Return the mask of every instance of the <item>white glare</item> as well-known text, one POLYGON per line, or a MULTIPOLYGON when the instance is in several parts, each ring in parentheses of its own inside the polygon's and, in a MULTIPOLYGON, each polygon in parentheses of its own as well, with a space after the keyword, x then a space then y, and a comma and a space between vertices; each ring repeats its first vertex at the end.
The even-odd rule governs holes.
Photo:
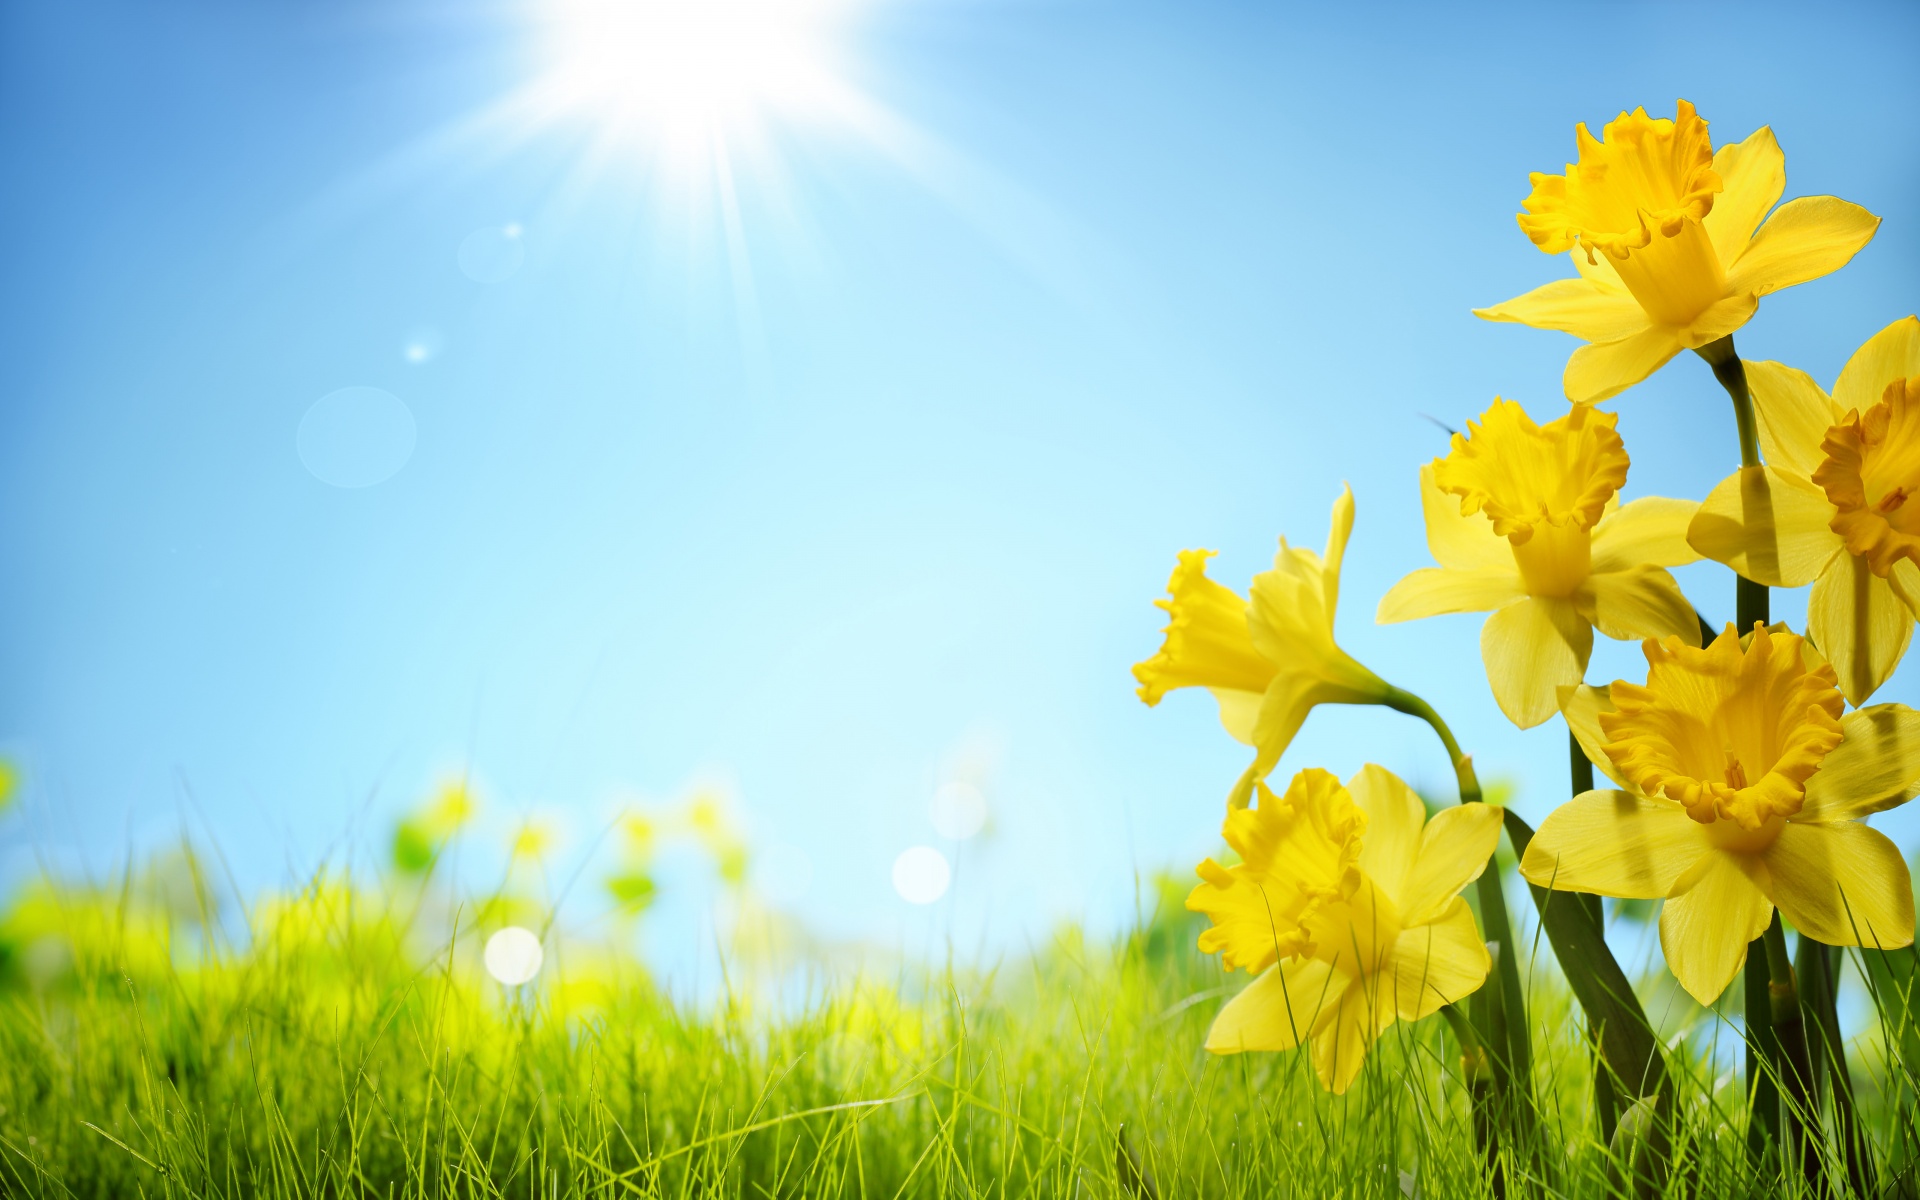
POLYGON ((516 986, 529 982, 539 973, 544 957, 540 940, 534 933, 522 927, 508 926, 489 937, 484 950, 485 967, 490 975, 503 985, 516 986))
POLYGON ((547 100, 556 108, 574 110, 665 143, 701 149, 731 126, 775 111, 792 114, 830 106, 840 89, 829 66, 828 27, 845 0, 549 0, 552 66, 547 79, 547 100))
POLYGON ((944 855, 932 847, 914 846, 901 853, 892 866, 892 881, 896 892, 909 903, 920 905, 930 904, 940 899, 947 891, 951 881, 951 869, 944 855))
POLYGON ((930 806, 930 817, 935 828, 942 836, 955 841, 964 841, 978 834, 984 826, 988 815, 987 802, 978 788, 966 782, 956 780, 941 785, 936 791, 930 806))

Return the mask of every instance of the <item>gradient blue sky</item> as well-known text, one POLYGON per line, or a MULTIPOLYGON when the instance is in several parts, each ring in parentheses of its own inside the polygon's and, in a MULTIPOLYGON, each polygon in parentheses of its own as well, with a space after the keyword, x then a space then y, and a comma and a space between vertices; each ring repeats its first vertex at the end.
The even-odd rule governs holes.
MULTIPOLYGON (((1519 808, 1536 821, 1564 794, 1564 733, 1512 730, 1486 692, 1474 616, 1376 628, 1376 598, 1425 557, 1415 475, 1455 425, 1502 393, 1551 416, 1571 338, 1475 320, 1468 311, 1566 273, 1514 228, 1528 170, 1556 170, 1573 152, 1573 123, 1690 98, 1724 140, 1771 123, 1788 156, 1788 194, 1837 193, 1885 216, 1879 238, 1841 274, 1768 299, 1738 344, 1830 380, 1860 340, 1920 306, 1919 10, 1910 5, 1348 6, 873 1, 844 27, 844 76, 892 120, 892 136, 781 118, 733 162, 736 208, 674 186, 645 155, 595 154, 592 121, 477 120, 541 69, 535 20, 515 6, 24 2, 0 9, 0 226, 10 234, 0 324, 0 740, 30 768, 26 811, 0 824, 0 882, 24 878, 36 859, 97 868, 205 819, 250 888, 304 876, 343 830, 370 847, 440 772, 471 762, 499 816, 546 808, 569 815, 578 854, 621 795, 669 798, 699 777, 729 779, 756 846, 797 848, 815 868, 798 913, 829 934, 1006 946, 1072 916, 1110 927, 1133 909, 1133 866, 1186 868, 1215 846, 1222 796, 1245 760, 1198 694, 1141 707, 1127 669, 1158 644, 1156 598, 1181 547, 1217 548, 1216 575, 1240 587, 1283 535, 1317 546, 1343 479, 1359 500, 1340 631, 1356 656, 1443 709, 1487 776, 1516 781, 1519 808), (295 450, 302 414, 344 386, 385 388, 412 410, 418 445, 395 478, 351 492, 316 480, 295 450), (908 911, 887 882, 897 852, 935 837, 926 803, 957 760, 989 763, 990 834, 967 847, 957 891, 932 914, 908 911), (517 223, 525 261, 501 283, 474 283, 457 263, 469 234, 517 223), (402 350, 426 331, 438 353, 412 364, 402 350)), ((1704 495, 1737 454, 1726 399, 1691 356, 1617 400, 1635 494, 1704 495)), ((1282 766, 1382 764, 1437 786, 1446 767, 1424 729, 1383 710, 1321 710, 1282 766)), ((1711 620, 1731 617, 1731 576, 1697 566, 1682 581, 1711 620)), ((1637 647, 1601 649, 1592 678, 1632 673, 1637 647)), ((1917 700, 1911 661, 1880 698, 1917 700)), ((698 937, 659 935, 670 966, 698 937)), ((1911 847, 1920 819, 1885 822, 1911 847)))

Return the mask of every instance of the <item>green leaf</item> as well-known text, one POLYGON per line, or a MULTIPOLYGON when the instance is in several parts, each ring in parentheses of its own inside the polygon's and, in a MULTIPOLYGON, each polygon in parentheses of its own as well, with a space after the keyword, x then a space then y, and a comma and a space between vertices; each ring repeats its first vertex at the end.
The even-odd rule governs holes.
MULTIPOLYGON (((1602 1057, 1633 1098, 1651 1096, 1666 1077, 1660 1045, 1630 982, 1607 946, 1602 931, 1577 893, 1552 891, 1529 883, 1543 929, 1575 997, 1600 1035, 1602 1057)), ((1523 856, 1534 830, 1509 808, 1503 819, 1516 853, 1523 856)))

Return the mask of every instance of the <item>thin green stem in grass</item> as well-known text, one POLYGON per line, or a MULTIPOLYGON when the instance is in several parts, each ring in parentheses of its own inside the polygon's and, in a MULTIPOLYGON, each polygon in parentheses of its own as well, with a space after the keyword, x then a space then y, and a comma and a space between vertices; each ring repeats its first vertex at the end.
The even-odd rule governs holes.
POLYGON ((1769 1011, 1780 1055, 1783 1120, 1787 1144, 1798 1158, 1803 1175, 1814 1190, 1823 1193, 1824 1164, 1818 1143, 1819 1103, 1809 1056, 1799 991, 1779 912, 1775 911, 1762 938, 1770 976, 1769 1011))
MULTIPOLYGON (((1602 1143, 1612 1143, 1617 1123, 1617 1105, 1612 1078, 1600 1047, 1600 1032, 1597 1022, 1589 1016, 1590 1061, 1592 1065, 1595 1114, 1602 1143)), ((1594 767, 1577 739, 1569 729, 1570 795, 1577 797, 1594 789, 1594 767)), ((1580 900, 1603 938, 1605 930, 1604 911, 1599 895, 1580 894, 1580 900)))
MULTIPOLYGON (((1497 849, 1475 884, 1485 936, 1500 947, 1496 960, 1497 993, 1483 996, 1476 992, 1475 1004, 1484 1015, 1487 1040, 1492 1045, 1496 1086, 1510 1108, 1517 1127, 1531 1133, 1534 1117, 1531 1094, 1532 1052, 1524 993, 1519 973, 1517 948, 1506 906, 1497 849)), ((1464 753, 1445 721, 1427 701, 1410 692, 1390 686, 1385 705, 1426 722, 1440 740, 1455 772, 1461 804, 1482 802, 1483 796, 1470 756, 1464 753)))

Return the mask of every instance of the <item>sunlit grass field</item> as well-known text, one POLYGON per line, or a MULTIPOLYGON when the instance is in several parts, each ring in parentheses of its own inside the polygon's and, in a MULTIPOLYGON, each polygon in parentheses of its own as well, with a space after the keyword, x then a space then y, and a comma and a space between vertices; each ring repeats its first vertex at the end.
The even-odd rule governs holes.
MULTIPOLYGON (((1501 1145, 1493 1173, 1477 1147, 1461 1065, 1439 1021, 1395 1025, 1346 1097, 1326 1095, 1303 1054, 1208 1056, 1201 1043, 1218 1004, 1243 982, 1194 949, 1199 919, 1183 909, 1184 880, 1142 882, 1139 919, 1125 936, 1102 942, 1069 927, 1031 952, 984 967, 810 963, 779 952, 780 924, 742 922, 720 998, 699 1004, 672 999, 609 934, 601 941, 552 935, 545 968, 529 986, 504 988, 481 967, 484 933, 503 919, 502 896, 463 899, 422 871, 357 886, 338 876, 253 904, 239 922, 216 916, 215 883, 197 857, 176 853, 165 871, 145 868, 97 887, 32 885, 12 900, 0 940, 0 1194, 37 1197, 1204 1196, 1627 1195, 1599 1129, 1581 1020, 1554 975, 1529 969, 1542 1127, 1538 1145, 1501 1145)), ((1790 1195, 1803 1190, 1747 1151, 1738 1020, 1665 1003, 1672 983, 1646 979, 1679 1082, 1672 1196, 1790 1195)), ((1893 1017, 1852 1043, 1884 1194, 1911 1194, 1913 1086, 1893 1017)))

